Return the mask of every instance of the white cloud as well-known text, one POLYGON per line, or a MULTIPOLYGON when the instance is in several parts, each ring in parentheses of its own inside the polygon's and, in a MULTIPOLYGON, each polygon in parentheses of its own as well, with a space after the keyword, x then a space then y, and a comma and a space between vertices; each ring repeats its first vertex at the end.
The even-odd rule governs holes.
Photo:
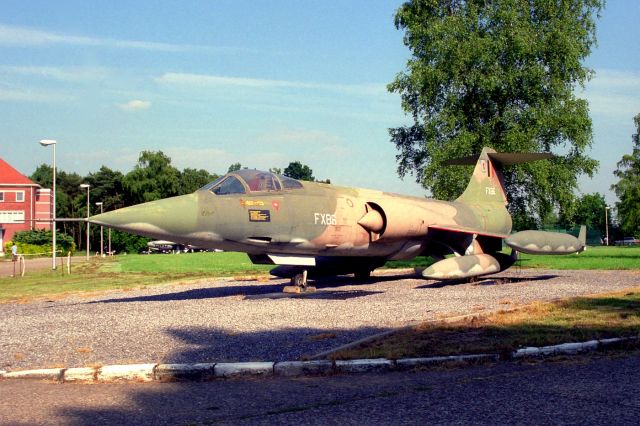
POLYGON ((160 148, 160 150, 170 157, 174 166, 180 169, 189 168, 204 169, 212 172, 216 172, 220 173, 221 167, 228 167, 232 162, 228 154, 225 150, 218 148, 201 148, 179 147, 160 148))
POLYGON ((270 146, 291 154, 300 156, 301 155, 312 158, 309 154, 310 152, 316 155, 326 155, 330 157, 341 156, 347 155, 351 153, 351 149, 345 145, 344 139, 337 135, 320 130, 292 129, 286 129, 263 134, 256 137, 256 141, 262 145, 270 146))
MULTIPOLYGON (((144 50, 174 52, 198 50, 213 50, 213 48, 205 46, 183 45, 142 41, 121 40, 106 38, 101 38, 63 34, 39 30, 32 28, 0 24, 0 45, 7 45, 31 47, 39 47, 56 44, 96 47, 105 47, 144 50)), ((225 50, 223 47, 214 50, 225 50)))
POLYGON ((136 111, 146 110, 150 108, 152 104, 150 101, 136 100, 132 100, 128 102, 127 103, 121 104, 119 106, 121 110, 129 112, 136 111))
POLYGON ((607 69, 597 69, 594 78, 586 86, 585 90, 581 93, 589 102, 590 112, 595 116, 602 116, 611 119, 617 119, 628 120, 640 111, 640 73, 607 69))
POLYGON ((356 84, 352 85, 336 84, 313 83, 296 81, 261 79, 200 74, 180 73, 165 73, 160 77, 156 78, 156 82, 168 85, 194 87, 198 88, 207 87, 215 88, 236 87, 255 89, 272 89, 276 88, 293 89, 319 90, 336 92, 353 95, 377 96, 378 95, 387 94, 385 86, 380 84, 356 84))
POLYGON ((611 89, 614 88, 633 88, 637 89, 640 88, 640 73, 635 72, 612 70, 614 69, 597 69, 594 77, 591 81, 587 83, 587 87, 598 88, 602 87, 611 89))
POLYGON ((319 146, 322 144, 341 144, 344 140, 339 136, 318 130, 308 130, 286 129, 267 133, 260 135, 255 139, 262 144, 279 145, 285 144, 289 145, 293 144, 298 145, 308 145, 319 146))
POLYGON ((37 76, 45 78, 63 81, 87 81, 104 80, 111 74, 106 68, 65 67, 29 66, 0 66, 0 73, 11 74, 37 76))
POLYGON ((179 147, 161 148, 161 150, 172 159, 172 164, 179 169, 189 168, 204 169, 210 172, 221 174, 225 173, 230 165, 237 162, 241 163, 243 167, 255 168, 259 169, 266 170, 272 167, 284 167, 291 159, 282 151, 275 152, 271 151, 255 150, 251 152, 245 152, 241 149, 233 149, 232 151, 221 148, 201 148, 179 147))
POLYGON ((41 90, 19 89, 8 89, 0 88, 0 102, 22 102, 45 103, 65 102, 68 101, 73 100, 73 97, 59 93, 41 90))
POLYGON ((66 153, 60 160, 63 164, 59 165, 61 169, 71 169, 83 173, 94 172, 98 170, 101 165, 126 173, 132 169, 137 162, 140 153, 134 151, 129 148, 119 148, 106 150, 94 149, 86 151, 76 149, 66 153), (72 163, 73 167, 68 166, 72 163))
POLYGON ((611 118, 621 118, 628 121, 640 111, 640 89, 637 96, 611 93, 595 93, 587 92, 585 96, 589 103, 589 110, 594 115, 599 115, 611 118))

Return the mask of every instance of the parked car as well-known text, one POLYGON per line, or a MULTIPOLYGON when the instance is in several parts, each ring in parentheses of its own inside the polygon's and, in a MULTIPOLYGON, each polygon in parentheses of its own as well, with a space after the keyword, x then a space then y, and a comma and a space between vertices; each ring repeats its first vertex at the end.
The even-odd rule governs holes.
POLYGON ((615 245, 629 246, 630 245, 636 245, 640 244, 640 239, 639 239, 632 237, 625 237, 621 240, 617 240, 615 241, 615 245))

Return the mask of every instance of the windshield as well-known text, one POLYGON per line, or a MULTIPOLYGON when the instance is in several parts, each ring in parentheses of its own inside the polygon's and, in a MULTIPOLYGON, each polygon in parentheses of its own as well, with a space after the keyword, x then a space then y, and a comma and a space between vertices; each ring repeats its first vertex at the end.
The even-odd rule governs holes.
POLYGON ((220 184, 215 185, 210 189, 213 193, 217 195, 238 194, 245 194, 245 189, 241 182, 236 177, 232 176, 228 176, 219 183, 220 184))
POLYGON ((204 189, 209 190, 214 187, 218 185, 226 176, 222 176, 211 182, 210 182, 198 189, 202 190, 204 189))
POLYGON ((208 190, 217 195, 236 194, 246 194, 247 188, 251 192, 279 192, 283 189, 287 190, 296 189, 302 189, 303 185, 298 180, 288 177, 275 175, 274 173, 255 170, 243 169, 233 173, 223 176, 201 188, 208 190))

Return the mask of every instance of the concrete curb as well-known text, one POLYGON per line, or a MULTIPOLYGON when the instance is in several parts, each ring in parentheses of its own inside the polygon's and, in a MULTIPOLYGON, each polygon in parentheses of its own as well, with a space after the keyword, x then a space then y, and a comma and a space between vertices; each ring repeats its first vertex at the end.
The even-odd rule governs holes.
POLYGON ((29 379, 34 379, 54 381, 63 381, 63 377, 65 369, 63 368, 56 368, 54 369, 45 369, 25 370, 5 373, 0 376, 2 378, 29 379))
MULTIPOLYGON (((393 371, 404 371, 424 367, 430 367, 450 363, 470 365, 481 362, 498 362, 501 358, 499 354, 472 354, 474 355, 441 356, 422 358, 409 358, 394 360, 385 359, 323 360, 271 362, 207 363, 175 364, 150 364, 110 365, 98 367, 40 369, 9 372, 0 370, 0 379, 35 379, 62 382, 101 382, 134 381, 138 382, 159 381, 163 382, 174 381, 204 381, 252 376, 266 377, 270 376, 291 377, 316 375, 378 373, 393 371)), ((510 359, 516 360, 528 357, 540 357, 558 355, 572 355, 600 349, 623 347, 626 343, 638 341, 640 336, 633 337, 605 339, 540 347, 529 347, 520 349, 510 354, 510 359)))
POLYGON ((155 379, 161 381, 201 381, 210 380, 215 377, 214 372, 215 363, 197 363, 193 364, 159 364, 155 370, 155 379))
POLYGON ((225 378, 247 376, 272 376, 274 373, 274 362, 243 362, 239 363, 217 363, 214 368, 214 376, 217 378, 225 378))
POLYGON ((109 365, 100 367, 96 373, 96 380, 102 382, 125 381, 150 381, 154 380, 154 371, 157 365, 158 364, 134 364, 130 365, 109 365))
POLYGON ((557 345, 540 347, 528 347, 520 349, 512 353, 512 359, 517 359, 527 357, 537 357, 559 355, 572 355, 600 349, 619 347, 626 343, 639 340, 640 337, 636 337, 616 338, 596 340, 586 341, 588 342, 566 343, 557 345))
POLYGON ((342 373, 351 374, 405 370, 425 366, 431 366, 451 362, 465 363, 469 364, 486 360, 495 361, 499 359, 498 354, 481 354, 479 355, 470 355, 392 360, 384 359, 324 360, 271 362, 205 363, 183 364, 151 364, 109 365, 100 367, 64 368, 36 370, 28 370, 0 373, 0 379, 35 379, 64 382, 81 382, 156 381, 168 382, 173 381, 201 381, 252 376, 276 376, 287 377, 329 375, 342 373))

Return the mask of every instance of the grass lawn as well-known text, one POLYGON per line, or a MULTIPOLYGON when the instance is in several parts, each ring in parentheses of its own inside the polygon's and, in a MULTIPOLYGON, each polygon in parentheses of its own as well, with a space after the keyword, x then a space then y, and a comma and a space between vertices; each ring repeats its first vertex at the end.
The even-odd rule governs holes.
POLYGON ((494 353, 508 354, 521 347, 553 345, 568 342, 579 342, 602 338, 638 336, 640 332, 640 287, 626 291, 586 297, 578 297, 550 303, 536 303, 511 311, 495 313, 479 317, 474 317, 454 323, 426 323, 362 345, 358 347, 334 353, 331 357, 335 359, 388 358, 443 356, 457 354, 494 353))
POLYGON ((223 253, 192 253, 176 255, 170 254, 144 255, 127 255, 105 258, 91 258, 89 262, 78 260, 71 267, 71 275, 66 275, 66 268, 59 268, 56 272, 49 269, 27 272, 24 277, 13 278, 8 276, 0 277, 0 301, 25 301, 42 297, 59 297, 64 294, 79 292, 89 292, 113 289, 130 289, 139 288, 172 282, 187 282, 205 278, 212 278, 242 276, 267 276, 270 265, 253 265, 245 254, 225 252, 223 253))
POLYGON ((270 265, 254 265, 246 254, 234 252, 202 252, 198 253, 139 255, 118 256, 117 262, 106 268, 116 269, 120 272, 167 273, 183 273, 204 274, 208 276, 222 276, 253 275, 266 273, 274 267, 270 265))
POLYGON ((525 254, 519 254, 520 259, 519 262, 522 267, 557 269, 598 269, 617 270, 640 269, 640 247, 607 246, 593 246, 579 254, 565 255, 545 255, 537 256, 525 254))
MULTIPOLYGON (((519 259, 516 265, 525 268, 564 269, 580 270, 584 269, 617 270, 640 269, 640 247, 600 246, 589 247, 583 252, 578 254, 562 255, 531 255, 519 253, 519 259)), ((386 267, 391 268, 403 268, 426 267, 434 262, 431 258, 424 259, 424 257, 411 259, 407 261, 393 261, 387 262, 386 267)), ((512 250, 506 249, 504 253, 509 254, 512 250)))

